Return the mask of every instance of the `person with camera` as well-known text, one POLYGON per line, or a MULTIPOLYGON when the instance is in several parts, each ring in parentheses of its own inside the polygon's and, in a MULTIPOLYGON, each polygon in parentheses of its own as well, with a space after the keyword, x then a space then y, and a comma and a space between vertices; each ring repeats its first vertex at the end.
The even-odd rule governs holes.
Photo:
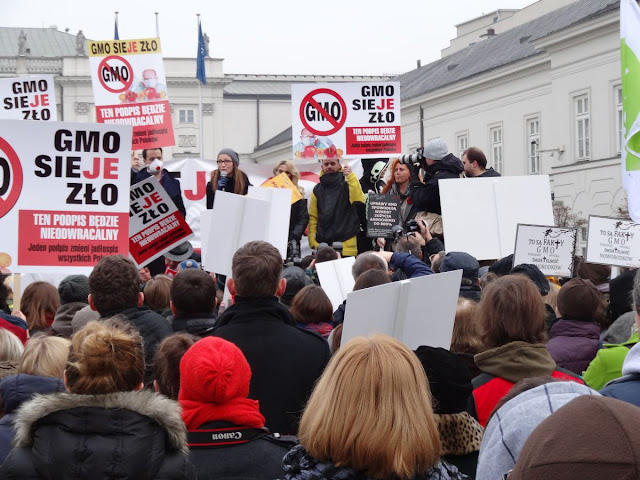
POLYGON ((417 155, 405 156, 412 160, 417 160, 418 166, 423 169, 425 173, 424 178, 424 183, 414 178, 411 183, 410 188, 410 194, 411 200, 419 211, 425 211, 440 216, 442 212, 441 207, 439 191, 439 180, 452 178, 460 178, 464 168, 461 160, 451 153, 449 153, 446 142, 440 138, 436 138, 429 141, 417 155))
POLYGON ((314 187, 311 197, 309 211, 309 245, 316 250, 320 242, 331 244, 335 242, 343 242, 343 256, 355 256, 357 252, 357 235, 360 229, 360 221, 354 204, 358 202, 364 203, 365 199, 359 180, 348 164, 341 166, 338 158, 324 158, 321 165, 320 183, 314 187))
POLYGON ((243 171, 239 169, 239 156, 233 149, 225 148, 219 152, 217 159, 217 164, 218 168, 211 173, 211 178, 206 187, 206 208, 212 210, 216 191, 223 191, 242 195, 246 195, 248 191, 248 187, 251 186, 248 177, 243 171))

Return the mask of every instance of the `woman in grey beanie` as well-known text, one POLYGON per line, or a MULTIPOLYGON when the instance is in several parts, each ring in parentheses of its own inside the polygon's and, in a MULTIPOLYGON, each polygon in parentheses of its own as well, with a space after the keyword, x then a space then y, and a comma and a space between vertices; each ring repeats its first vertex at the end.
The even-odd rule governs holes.
POLYGON ((218 168, 211 173, 211 178, 206 188, 207 196, 206 200, 207 204, 207 208, 212 210, 216 191, 219 190, 246 196, 249 186, 251 185, 246 174, 239 169, 239 156, 234 150, 227 148, 223 148, 219 153, 217 157, 217 164, 218 168))

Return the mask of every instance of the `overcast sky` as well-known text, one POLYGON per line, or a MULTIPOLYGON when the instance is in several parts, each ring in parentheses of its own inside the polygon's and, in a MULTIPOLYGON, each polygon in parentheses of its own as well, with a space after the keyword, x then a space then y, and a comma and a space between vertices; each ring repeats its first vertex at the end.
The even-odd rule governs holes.
POLYGON ((75 34, 81 28, 88 39, 113 39, 114 12, 119 11, 119 31, 121 39, 155 37, 155 12, 159 12, 159 27, 164 57, 195 57, 197 50, 197 13, 201 13, 203 31, 209 35, 211 56, 225 59, 224 73, 315 74, 397 74, 413 69, 418 59, 424 64, 440 58, 440 52, 455 35, 455 25, 500 8, 515 9, 532 4, 534 0, 323 0, 316 2, 285 0, 237 0, 233 1, 189 0, 157 0, 153 2, 134 0, 93 1, 87 0, 2 0, 0 25, 15 27, 47 27, 52 25, 75 34))

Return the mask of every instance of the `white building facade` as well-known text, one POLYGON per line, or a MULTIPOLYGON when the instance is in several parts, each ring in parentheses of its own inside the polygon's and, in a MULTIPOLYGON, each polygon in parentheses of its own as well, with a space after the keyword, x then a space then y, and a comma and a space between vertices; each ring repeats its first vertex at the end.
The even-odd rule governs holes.
POLYGON ((591 214, 612 215, 624 202, 624 192, 621 185, 620 146, 622 116, 619 17, 619 0, 588 0, 568 1, 542 0, 520 11, 503 11, 501 21, 496 13, 484 16, 485 24, 474 24, 475 32, 462 31, 467 47, 461 47, 459 39, 452 41, 452 46, 444 50, 442 59, 400 76, 402 94, 403 146, 408 152, 434 137, 444 138, 451 152, 461 156, 463 149, 474 146, 484 150, 490 165, 504 175, 549 174, 554 198, 584 218, 591 214))

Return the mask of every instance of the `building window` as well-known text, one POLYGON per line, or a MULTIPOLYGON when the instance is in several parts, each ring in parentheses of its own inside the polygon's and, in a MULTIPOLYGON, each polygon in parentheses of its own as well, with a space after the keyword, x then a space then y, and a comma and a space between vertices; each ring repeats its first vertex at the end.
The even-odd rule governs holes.
POLYGON ((530 174, 541 174, 540 165, 540 157, 539 153, 540 139, 540 121, 539 117, 535 117, 527 119, 526 124, 526 135, 527 143, 526 147, 527 151, 528 169, 530 174))
POLYGON ((502 173, 503 169, 503 134, 501 126, 498 126, 490 128, 491 158, 491 163, 493 167, 498 173, 502 173))
POLYGON ((179 123, 194 123, 194 117, 195 113, 194 109, 180 109, 179 112, 179 123))
POLYGON ((590 118, 589 95, 582 95, 574 97, 575 130, 576 148, 576 158, 578 161, 590 159, 590 118))
POLYGON ((616 109, 615 114, 615 130, 616 138, 615 143, 616 147, 616 151, 619 155, 621 152, 623 142, 622 140, 623 134, 623 116, 622 93, 622 89, 620 85, 615 88, 615 97, 614 95, 616 109))
POLYGON ((458 158, 462 158, 464 152, 468 147, 468 133, 462 133, 456 135, 456 141, 458 149, 458 158))

